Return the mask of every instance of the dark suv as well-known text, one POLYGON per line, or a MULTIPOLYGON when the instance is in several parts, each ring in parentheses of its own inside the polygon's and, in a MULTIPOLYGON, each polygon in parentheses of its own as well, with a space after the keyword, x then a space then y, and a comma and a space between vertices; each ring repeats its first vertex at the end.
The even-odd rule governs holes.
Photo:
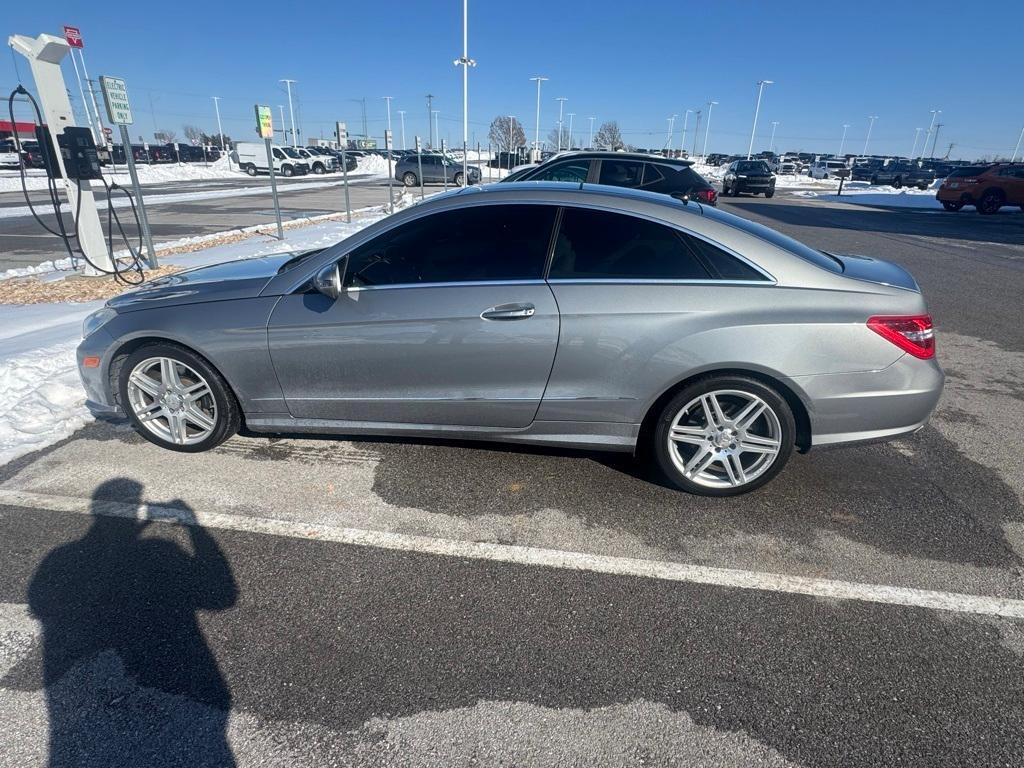
MULTIPOLYGON (((690 167, 693 161, 653 157, 640 153, 574 151, 562 153, 536 167, 514 175, 514 181, 558 181, 580 183, 585 182, 638 189, 669 195, 679 199, 687 198, 711 205, 717 205, 718 192, 690 167)), ((513 181, 512 176, 501 181, 513 181)))
POLYGON ((758 194, 762 193, 767 197, 774 197, 776 180, 765 160, 738 160, 731 163, 727 168, 722 181, 723 188, 722 192, 723 196, 738 196, 742 193, 758 194))
POLYGON ((915 186, 923 191, 936 179, 933 171, 921 167, 916 163, 904 161, 894 161, 874 169, 868 177, 869 183, 873 185, 889 185, 895 188, 899 188, 903 186, 915 186))
POLYGON ((1020 206, 1024 211, 1024 163, 998 163, 994 164, 963 167, 952 172, 942 183, 937 193, 936 197, 947 211, 959 211, 964 205, 974 205, 980 214, 994 214, 1004 205, 1020 206))

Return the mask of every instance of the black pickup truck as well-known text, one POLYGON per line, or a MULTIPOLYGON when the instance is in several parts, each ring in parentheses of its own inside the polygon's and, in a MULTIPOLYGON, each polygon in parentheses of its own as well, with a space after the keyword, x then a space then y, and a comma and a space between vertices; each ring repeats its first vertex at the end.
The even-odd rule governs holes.
MULTIPOLYGON (((899 188, 903 186, 915 186, 923 190, 932 184, 936 178, 933 170, 922 168, 915 163, 895 161, 880 166, 862 170, 860 176, 873 185, 883 185, 887 184, 895 188, 899 188)), ((856 166, 854 171, 856 175, 856 166)))

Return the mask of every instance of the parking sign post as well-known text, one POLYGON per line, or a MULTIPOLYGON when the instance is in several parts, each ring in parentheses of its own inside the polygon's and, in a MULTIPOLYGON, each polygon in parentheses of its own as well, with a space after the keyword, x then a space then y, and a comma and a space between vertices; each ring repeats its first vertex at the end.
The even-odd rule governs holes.
POLYGON ((444 184, 444 189, 446 192, 448 188, 447 169, 447 146, 445 138, 440 140, 441 150, 442 173, 444 184))
POLYGON ((352 218, 349 185, 347 170, 347 155, 346 155, 348 136, 347 135, 347 124, 344 122, 336 122, 336 133, 337 139, 341 153, 341 158, 347 222, 351 224, 352 218))
POLYGON ((385 147, 388 163, 388 180, 389 202, 389 213, 394 213, 394 208, 393 183, 394 177, 392 161, 392 133, 390 129, 386 129, 384 133, 385 147))
POLYGON ((255 109, 257 124, 257 133, 264 139, 276 219, 277 229, 277 236, 280 241, 284 239, 282 219, 279 202, 274 165, 274 161, 271 141, 273 136, 272 112, 270 106, 260 105, 255 105, 255 109))
POLYGON ((420 137, 416 135, 415 140, 415 144, 417 156, 418 173, 421 195, 421 200, 425 198, 423 171, 422 168, 422 151, 420 137))
POLYGON ((133 124, 133 119, 125 81, 119 78, 100 76, 100 82, 106 109, 110 121, 119 126, 122 144, 125 149, 126 160, 135 198, 138 204, 139 221, 143 238, 147 251, 147 265, 152 269, 158 268, 158 264, 143 196, 136 169, 127 126, 133 124))

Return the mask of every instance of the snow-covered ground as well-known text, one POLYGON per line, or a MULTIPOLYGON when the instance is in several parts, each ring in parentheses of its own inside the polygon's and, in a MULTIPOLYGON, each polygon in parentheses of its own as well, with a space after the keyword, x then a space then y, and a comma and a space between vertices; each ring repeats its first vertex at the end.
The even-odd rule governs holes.
MULTIPOLYGON (((228 159, 224 157, 207 165, 200 163, 136 164, 140 184, 149 184, 220 179, 236 179, 245 177, 236 164, 229 165, 228 159)), ((357 168, 349 175, 366 176, 387 176, 387 160, 376 156, 359 157, 357 168)), ((119 165, 115 168, 110 166, 104 167, 104 176, 108 182, 115 182, 121 186, 130 187, 131 180, 125 165, 119 165)), ((17 191, 22 189, 18 170, 0 170, 0 192, 17 191)), ((45 172, 40 169, 27 169, 26 187, 30 190, 44 190, 47 185, 45 172)), ((302 177, 291 177, 296 181, 321 181, 326 178, 340 178, 340 174, 321 175, 309 174, 302 177)))
MULTIPOLYGON (((93 418, 84 406, 85 394, 78 377, 75 349, 81 338, 81 324, 84 317, 100 306, 103 302, 40 304, 18 306, 0 304, 0 465, 65 438, 93 418)), ((384 211, 377 207, 351 223, 329 221, 286 231, 285 242, 267 237, 258 237, 230 244, 214 246, 164 258, 162 262, 188 267, 331 245, 384 217, 384 211)), ((402 206, 413 204, 414 196, 408 195, 402 199, 402 206)))

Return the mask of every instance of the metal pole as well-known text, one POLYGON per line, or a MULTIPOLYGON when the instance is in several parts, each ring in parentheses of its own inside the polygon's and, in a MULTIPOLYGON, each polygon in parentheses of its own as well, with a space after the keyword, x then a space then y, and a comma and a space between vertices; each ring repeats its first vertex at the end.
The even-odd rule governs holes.
POLYGON ((687 129, 688 117, 692 110, 685 110, 684 119, 684 123, 681 134, 680 141, 680 157, 684 156, 685 150, 684 146, 685 140, 685 136, 687 129))
POLYGON ((672 141, 674 136, 674 123, 678 115, 674 114, 667 118, 669 125, 668 133, 664 147, 665 150, 671 150, 672 141))
POLYGON ((536 81, 537 85, 536 106, 536 114, 535 135, 534 150, 537 154, 536 155, 538 162, 540 158, 540 143, 539 138, 540 116, 541 85, 543 81, 548 80, 548 77, 536 76, 529 79, 532 81, 536 81))
POLYGON ((774 156, 774 142, 776 131, 779 121, 772 121, 772 132, 770 142, 769 152, 774 156))
POLYGON ((488 182, 491 182, 493 177, 493 167, 492 162, 493 158, 492 153, 492 146, 490 142, 488 144, 488 161, 487 165, 488 171, 488 182))
POLYGON ((127 163, 139 214, 139 220, 145 245, 147 250, 147 264, 152 269, 156 269, 158 264, 141 187, 138 178, 133 155, 130 144, 130 139, 126 125, 119 125, 122 143, 127 148, 126 155, 127 163))
POLYGON ((84 88, 77 61, 73 53, 71 57, 79 86, 82 100, 82 105, 90 129, 93 134, 95 143, 99 145, 103 139, 96 135, 98 129, 94 127, 94 123, 89 108, 88 101, 86 100, 84 88))
POLYGON ((286 125, 287 125, 284 118, 283 105, 279 105, 282 129, 282 144, 287 146, 288 142, 288 135, 286 125))
POLYGON ((442 173, 443 177, 444 189, 446 192, 448 188, 447 170, 446 169, 447 146, 444 139, 440 139, 441 149, 442 173))
MULTIPOLYGON (((706 122, 706 129, 704 142, 702 152, 702 159, 706 162, 708 138, 709 137, 710 123, 712 110, 714 105, 719 103, 715 101, 708 101, 708 110, 706 122)), ((748 152, 748 160, 749 158, 749 150, 748 152)))
POLYGON ((400 118, 401 138, 402 147, 400 148, 404 151, 407 147, 406 145, 405 122, 405 110, 398 110, 400 118))
POLYGON ((463 0, 463 45, 462 56, 453 63, 463 68, 463 141, 463 183, 468 186, 468 145, 469 141, 468 122, 468 68, 477 64, 468 55, 468 0, 463 0))
POLYGON ((937 140, 938 135, 940 130, 943 125, 942 123, 937 123, 935 126, 935 130, 933 136, 933 143, 932 150, 930 155, 930 159, 934 159, 935 155, 935 151, 937 140))
POLYGON ((567 97, 557 97, 556 100, 559 101, 558 137, 557 142, 557 152, 561 152, 561 148, 563 129, 563 119, 564 103, 567 99, 567 97))
POLYGON ((347 140, 342 141, 340 134, 338 138, 341 154, 342 169, 347 222, 351 224, 352 218, 352 214, 350 198, 349 182, 347 172, 347 140))
MULTIPOLYGON (((438 124, 438 120, 439 110, 433 110, 433 117, 434 120, 433 125, 433 131, 432 135, 436 135, 437 140, 440 144, 443 152, 444 148, 444 143, 440 136, 438 124)), ((430 147, 433 149, 433 146, 430 147)))
POLYGON ((850 127, 849 124, 843 124, 843 132, 839 152, 839 156, 843 156, 843 152, 848 128, 850 127))
POLYGON ((1012 155, 1011 162, 1015 162, 1023 139, 1024 139, 1024 127, 1022 127, 1021 131, 1018 138, 1014 151, 1012 155))
POLYGON ((912 160, 916 155, 916 150, 918 143, 921 131, 923 130, 920 126, 915 129, 915 134, 913 146, 912 151, 909 156, 912 160))
POLYGON ((298 145, 299 143, 297 136, 292 97, 291 89, 291 85, 298 81, 291 79, 282 79, 281 82, 285 82, 287 89, 289 110, 292 133, 292 145, 298 145))
POLYGON ((933 130, 937 116, 937 114, 941 113, 941 110, 931 110, 931 115, 932 115, 928 130, 925 137, 925 141, 922 147, 922 158, 923 160, 923 155, 926 150, 928 138, 932 135, 933 130))
POLYGON ((86 66, 83 49, 77 49, 82 66, 82 70, 85 81, 90 86, 89 91, 94 109, 95 122, 105 146, 105 135, 103 132, 103 122, 100 111, 98 106, 98 102, 94 88, 89 76, 86 66))
POLYGON ((361 98, 362 112, 362 131, 364 139, 368 139, 367 113, 366 102, 366 98, 365 96, 361 98))
POLYGON ((588 149, 593 149, 594 122, 596 118, 592 116, 588 117, 590 127, 589 130, 589 134, 588 149))
POLYGON ((869 121, 869 126, 866 137, 862 154, 863 156, 867 156, 868 145, 871 135, 874 123, 878 116, 868 116, 869 121))
POLYGON ((573 125, 575 113, 568 113, 569 121, 568 144, 567 149, 572 150, 573 146, 573 125))
POLYGON ((427 99, 428 115, 428 141, 427 146, 432 149, 434 139, 432 117, 433 119, 432 101, 433 97, 432 94, 427 94, 426 99, 427 99))
POLYGON ((697 155, 696 151, 697 143, 699 135, 699 126, 702 114, 702 110, 696 110, 695 114, 696 116, 695 125, 695 129, 693 147, 693 156, 696 157, 697 155))
MULTIPOLYGON (((751 159, 753 143, 754 141, 759 113, 759 109, 763 91, 765 85, 772 84, 773 81, 767 80, 762 80, 757 82, 758 88, 758 93, 753 124, 751 136, 748 148, 747 160, 751 159)), ((710 111, 709 109, 708 121, 710 124, 710 111)))
POLYGON ((219 100, 221 97, 216 96, 212 97, 214 101, 219 135, 221 143, 221 151, 227 155, 229 170, 233 168, 232 167, 230 156, 226 148, 219 110, 219 100))
POLYGON ((393 214, 394 210, 393 184, 394 176, 393 170, 391 145, 392 141, 392 134, 390 129, 385 130, 385 146, 388 164, 389 213, 393 214))
POLYGON ((424 199, 425 194, 424 187, 424 181, 422 167, 422 150, 420 136, 415 136, 415 147, 417 155, 418 172, 421 195, 421 200, 424 199))
POLYGON ((277 228, 277 236, 280 241, 284 239, 282 220, 277 189, 271 142, 271 138, 265 138, 265 146, 273 200, 274 204, 277 228))
POLYGON ((508 169, 512 169, 512 163, 513 137, 513 130, 515 122, 515 116, 509 115, 509 133, 508 156, 508 169))

